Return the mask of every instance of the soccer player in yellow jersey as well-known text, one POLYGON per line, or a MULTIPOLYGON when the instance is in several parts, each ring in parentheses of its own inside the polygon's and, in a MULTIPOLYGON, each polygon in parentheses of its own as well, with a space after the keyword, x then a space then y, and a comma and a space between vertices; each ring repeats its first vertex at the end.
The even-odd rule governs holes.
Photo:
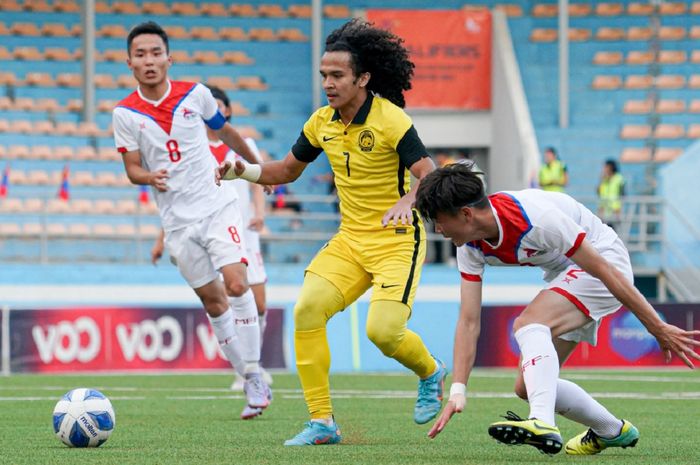
POLYGON ((311 419, 299 434, 284 443, 291 446, 339 443, 342 437, 333 417, 329 383, 330 354, 326 334, 326 322, 372 287, 372 292, 366 328, 368 337, 387 356, 393 358, 414 372, 420 378, 414 420, 420 424, 429 422, 440 411, 446 367, 431 355, 419 336, 406 328, 425 256, 425 228, 414 207, 416 186, 410 189, 410 173, 420 180, 435 168, 409 117, 401 108, 405 103, 402 91, 409 89, 414 67, 400 38, 355 18, 329 35, 319 69, 329 104, 317 110, 306 123, 295 145, 283 160, 256 165, 222 163, 216 173, 217 180, 243 178, 253 182, 276 185, 293 181, 324 151, 328 157, 334 174, 340 202, 341 224, 338 232, 321 250, 307 268, 302 289, 294 310, 296 363, 311 419))

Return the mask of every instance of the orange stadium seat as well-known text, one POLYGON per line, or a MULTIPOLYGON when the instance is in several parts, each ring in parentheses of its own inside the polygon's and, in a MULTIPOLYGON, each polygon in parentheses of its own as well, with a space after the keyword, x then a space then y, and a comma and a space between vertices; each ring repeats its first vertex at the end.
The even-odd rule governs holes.
POLYGON ((632 41, 647 41, 651 39, 653 35, 653 30, 649 27, 641 27, 633 26, 628 29, 626 36, 627 40, 632 41))
POLYGON ((161 231, 160 227, 153 224, 141 224, 138 229, 139 235, 145 238, 153 239, 159 236, 161 231))
POLYGON ((693 1, 690 8, 690 13, 693 15, 700 15, 700 1, 693 1))
POLYGON ((98 137, 102 135, 103 131, 99 128, 95 122, 81 121, 78 125, 76 135, 80 136, 93 137, 98 137))
POLYGON ((4 46, 0 46, 0 60, 4 61, 13 59, 13 56, 8 49, 4 46))
POLYGON ((625 36, 625 29, 618 27, 601 27, 596 30, 595 39, 601 41, 617 41, 624 40, 625 36))
POLYGON ((72 121, 61 121, 56 123, 54 130, 55 135, 72 136, 77 133, 77 124, 72 121))
POLYGON ((0 223, 0 235, 4 237, 16 237, 21 236, 21 228, 19 224, 15 223, 0 223))
POLYGON ((249 4, 239 3, 234 3, 229 7, 228 11, 232 16, 249 17, 257 17, 258 13, 256 9, 253 5, 249 4))
POLYGON ((10 35, 10 31, 5 24, 5 23, 0 21, 0 34, 1 36, 5 36, 10 35))
POLYGON ((41 29, 41 33, 43 36, 54 37, 69 37, 73 36, 72 31, 68 29, 64 23, 44 23, 41 29))
POLYGON ((121 200, 117 200, 115 203, 114 213, 124 215, 134 215, 137 211, 137 206, 134 200, 123 199, 121 200))
POLYGON ((312 13, 312 7, 308 4, 301 5, 290 5, 288 8, 288 12, 290 16, 297 18, 310 18, 312 13))
POLYGON ((519 4, 511 3, 505 4, 496 4, 495 9, 502 11, 506 16, 511 18, 518 17, 522 17, 524 13, 522 8, 519 4))
POLYGON ((599 51, 594 54, 593 63, 597 65, 616 65, 621 64, 623 56, 621 52, 613 51, 599 51))
POLYGON ((653 161, 661 163, 672 161, 674 160, 683 153, 683 149, 674 147, 663 148, 658 147, 654 153, 653 161))
POLYGON ((121 49, 107 49, 102 52, 102 57, 105 61, 116 62, 125 62, 127 58, 127 54, 125 50, 121 49))
POLYGON ((10 132, 11 127, 8 121, 4 119, 0 119, 0 133, 6 132, 10 132))
POLYGON ((623 139, 645 139, 650 137, 652 133, 651 130, 651 126, 643 124, 625 124, 622 128, 619 136, 623 139))
POLYGON ((48 97, 50 98, 42 98, 38 99, 34 102, 35 108, 39 111, 43 111, 51 113, 57 113, 62 111, 63 109, 57 99, 48 97))
POLYGON ((115 205, 113 200, 109 199, 97 199, 94 203, 93 208, 93 212, 97 214, 114 214, 115 210, 115 205))
POLYGON ((136 227, 132 224, 119 224, 115 226, 115 235, 122 237, 127 237, 131 238, 136 236, 136 227))
POLYGON ((47 47, 44 51, 44 59, 50 61, 74 61, 77 59, 74 54, 70 52, 67 48, 63 47, 47 47))
POLYGON ((189 31, 185 27, 176 25, 170 25, 168 26, 164 26, 163 28, 171 39, 190 39, 191 35, 189 31))
POLYGON ((71 174, 71 181, 74 185, 79 186, 94 186, 95 182, 92 172, 88 171, 80 170, 82 171, 76 171, 71 174))
POLYGON ((221 59, 216 51, 210 50, 198 50, 193 53, 192 57, 195 62, 199 64, 221 64, 221 59))
POLYGON ((98 157, 97 151, 94 147, 90 146, 82 146, 77 148, 74 157, 77 160, 96 160, 98 157))
POLYGON ((55 12, 72 13, 80 13, 81 9, 79 4, 74 0, 54 0, 53 4, 55 12))
POLYGON ((691 100, 688 106, 688 111, 691 113, 700 113, 700 99, 694 99, 692 100, 691 100))
POLYGON ((47 236, 56 238, 63 237, 67 235, 68 228, 66 224, 62 223, 48 223, 45 227, 45 232, 47 236))
POLYGON ((96 33, 97 36, 105 37, 120 38, 125 38, 128 34, 128 32, 123 25, 119 24, 111 24, 109 25, 103 25, 96 33))
POLYGON ((629 51, 626 57, 626 63, 630 65, 645 65, 654 62, 654 52, 649 51, 632 50, 634 51, 629 51))
POLYGON ((137 88, 137 82, 132 74, 120 74, 117 79, 117 86, 123 88, 137 88))
POLYGON ((66 111, 69 112, 81 112, 83 108, 83 101, 80 99, 69 99, 66 105, 66 111))
POLYGON ((2 11, 22 11, 22 7, 21 3, 18 2, 18 0, 2 0, 2 2, 0 3, 2 11))
POLYGON ((662 139, 677 139, 685 137, 685 130, 683 125, 677 124, 658 124, 655 129, 653 134, 655 138, 662 139))
POLYGON ((653 77, 649 75, 628 75, 625 79, 624 84, 624 88, 629 89, 647 89, 651 87, 653 83, 653 77))
POLYGON ((656 107, 656 112, 665 114, 680 113, 684 113, 686 110, 686 104, 684 100, 672 99, 662 99, 657 102, 656 107))
POLYGON ((233 64, 246 65, 254 63, 254 60, 250 57, 243 51, 234 51, 228 50, 223 52, 222 57, 222 62, 229 64, 233 64))
POLYGON ((44 55, 36 47, 30 46, 20 46, 22 47, 17 47, 13 50, 13 54, 14 58, 18 60, 35 61, 40 61, 44 59, 44 55))
POLYGON ((72 160, 74 156, 74 152, 73 147, 69 146, 57 146, 53 148, 53 149, 50 155, 50 160, 67 161, 72 160))
POLYGON ((44 230, 43 226, 38 223, 24 223, 22 226, 22 235, 24 236, 35 237, 43 235, 44 230))
POLYGON ((629 15, 644 16, 648 16, 654 13, 654 6, 650 3, 630 2, 627 6, 627 12, 629 15))
POLYGON ((30 133, 35 134, 53 134, 55 127, 54 122, 46 120, 41 121, 36 121, 32 124, 30 133))
POLYGON ((273 41, 277 40, 275 33, 271 28, 250 28, 248 35, 251 40, 264 41, 273 41))
POLYGON ((216 17, 224 17, 228 16, 228 12, 224 4, 220 3, 202 3, 200 6, 200 14, 202 15, 216 17))
POLYGON ((236 83, 232 79, 230 76, 211 76, 206 79, 207 84, 212 85, 218 87, 223 90, 236 90, 238 87, 236 83))
POLYGON ((90 227, 86 223, 74 222, 68 224, 68 228, 67 235, 73 238, 86 238, 90 236, 90 227))
POLYGON ((136 15, 141 14, 141 8, 133 2, 112 2, 112 12, 117 14, 136 15))
POLYGON ((0 96, 0 110, 4 111, 7 110, 13 109, 13 102, 9 97, 5 96, 0 96))
POLYGON ((31 185, 46 185, 51 184, 51 178, 48 172, 44 170, 32 170, 27 173, 27 183, 31 185))
POLYGON ((350 18, 351 14, 349 7, 346 5, 333 4, 335 5, 325 5, 323 8, 323 15, 328 18, 339 19, 350 18))
POLYGON ((658 32, 658 36, 660 40, 681 40, 685 39, 687 33, 685 28, 680 26, 660 26, 658 32))
POLYGON ((620 3, 611 3, 605 2, 596 4, 595 9, 595 14, 599 16, 618 16, 624 14, 624 6, 620 3))
POLYGON ((635 148, 629 147, 623 149, 620 157, 620 161, 624 163, 642 163, 647 162, 651 160, 651 150, 648 148, 635 148))
POLYGON ((98 237, 111 237, 115 235, 115 230, 113 225, 106 223, 97 223, 92 226, 92 235, 98 237))
POLYGON ((622 83, 620 76, 599 75, 594 77, 592 84, 592 88, 598 90, 607 90, 618 89, 621 87, 622 83))
POLYGON ((700 64, 700 50, 693 50, 691 53, 690 61, 695 64, 700 64))
POLYGON ((22 82, 15 74, 14 72, 10 71, 0 71, 0 85, 11 86, 16 86, 22 82))
POLYGON ((179 81, 197 83, 205 82, 204 81, 201 75, 181 75, 176 79, 179 81))
POLYGON ((193 60, 188 51, 184 50, 171 50, 171 57, 175 63, 184 64, 192 63, 193 60))
POLYGON ((239 102, 232 102, 231 105, 231 110, 233 115, 236 116, 246 116, 250 114, 250 110, 249 110, 239 102))
POLYGON ((95 12, 99 14, 110 14, 112 13, 112 9, 108 2, 103 0, 99 0, 95 2, 95 12))
POLYGON ((558 34, 556 29, 550 28, 533 28, 530 35, 530 42, 553 42, 557 40, 558 34))
POLYGON ((224 40, 235 41, 245 41, 249 40, 248 34, 240 27, 223 27, 218 30, 220 38, 224 40))
POLYGON ((115 100, 104 100, 104 99, 98 101, 97 110, 98 112, 105 113, 111 113, 119 101, 115 100))
POLYGON ((13 109, 19 111, 29 111, 33 109, 35 103, 33 98, 25 97, 17 97, 14 101, 13 109))
POLYGON ((15 119, 10 122, 9 132, 19 133, 24 134, 28 134, 32 132, 34 126, 33 122, 27 120, 19 119, 15 119))
POLYGON ((44 0, 25 0, 23 7, 26 11, 39 12, 53 12, 53 7, 44 0))
POLYGON ((685 76, 681 75, 658 75, 655 80, 655 87, 663 89, 680 89, 686 86, 686 80, 685 76))
POLYGON ((296 28, 282 28, 277 31, 277 36, 278 40, 291 41, 302 42, 310 40, 300 29, 296 28))
POLYGON ((249 137, 253 139, 258 140, 262 139, 262 135, 260 133, 255 127, 251 126, 237 126, 236 130, 237 129, 241 136, 245 138, 249 137))
POLYGON ((200 40, 210 40, 215 41, 220 39, 219 35, 212 27, 208 26, 195 26, 190 29, 190 34, 192 38, 200 40))
POLYGON ((240 76, 237 81, 238 87, 242 89, 255 90, 267 90, 268 86, 262 79, 260 76, 240 76))
POLYGON ((681 15, 686 14, 687 10, 687 5, 683 2, 663 1, 658 4, 658 11, 660 15, 681 15))
POLYGON ((82 79, 82 75, 78 73, 59 73, 56 77, 55 81, 57 86, 62 87, 80 87, 83 81, 82 79))
POLYGON ((21 159, 25 158, 29 158, 30 152, 30 148, 26 145, 20 144, 16 144, 10 146, 8 150, 8 156, 11 158, 17 158, 21 159))
POLYGON ((143 14, 149 15, 160 16, 168 16, 171 14, 171 10, 168 5, 164 2, 142 2, 142 10, 143 14))
POLYGON ((9 182, 13 185, 24 185, 28 184, 28 177, 24 171, 12 169, 9 176, 9 182))
POLYGON ((571 17, 581 17, 590 16, 592 9, 590 4, 582 3, 570 3, 568 7, 568 12, 571 17))
POLYGON ((659 51, 658 62, 664 64, 681 64, 687 62, 687 55, 685 51, 679 50, 663 50, 659 51))
POLYGON ((692 89, 700 89, 700 75, 696 74, 689 76, 688 83, 688 87, 692 89))
POLYGON ((200 14, 199 8, 194 3, 190 2, 172 2, 170 5, 171 12, 176 15, 187 16, 199 16, 200 14))
POLYGON ((46 204, 46 211, 50 213, 69 213, 71 210, 71 206, 69 202, 65 200, 61 199, 49 199, 46 204))
POLYGON ((94 180, 94 185, 102 187, 115 187, 119 185, 119 182, 115 173, 111 172, 100 172, 95 175, 94 180))
POLYGON ((532 16, 537 18, 546 17, 554 17, 558 15, 558 8, 557 4, 537 4, 533 6, 531 14, 532 16))
POLYGON ((31 153, 30 158, 38 160, 46 160, 50 159, 52 152, 52 148, 47 145, 36 145, 31 147, 31 153))
POLYGON ((591 36, 591 30, 586 28, 570 28, 568 33, 568 37, 570 41, 578 42, 590 40, 591 36))
POLYGON ((689 125, 687 133, 687 137, 693 139, 700 139, 700 124, 695 123, 689 125))
POLYGON ((263 4, 258 6, 258 11, 259 15, 265 17, 278 18, 282 18, 287 17, 287 13, 281 5, 277 4, 263 4))
POLYGON ((38 27, 35 23, 20 22, 16 22, 11 25, 10 30, 11 34, 15 35, 28 36, 40 36, 41 32, 38 27))
POLYGON ((96 74, 94 78, 94 83, 97 88, 107 89, 118 88, 117 83, 114 79, 113 74, 96 74))
POLYGON ((0 210, 7 213, 21 212, 23 207, 22 200, 15 198, 6 198, 0 200, 0 210))

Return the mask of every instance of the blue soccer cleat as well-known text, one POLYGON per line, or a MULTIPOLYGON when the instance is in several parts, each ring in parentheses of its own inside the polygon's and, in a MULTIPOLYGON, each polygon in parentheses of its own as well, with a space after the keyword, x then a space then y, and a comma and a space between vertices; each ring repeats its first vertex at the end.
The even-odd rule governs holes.
POLYGON ((414 410, 414 421, 418 424, 424 424, 436 417, 440 410, 443 398, 444 384, 448 371, 443 362, 436 358, 435 359, 438 369, 434 374, 425 379, 419 380, 418 395, 414 410))
POLYGON ((334 420, 332 425, 328 426, 321 422, 315 421, 310 421, 305 424, 305 428, 293 438, 284 442, 285 447, 286 446, 327 445, 336 444, 341 442, 341 434, 337 424, 334 420))

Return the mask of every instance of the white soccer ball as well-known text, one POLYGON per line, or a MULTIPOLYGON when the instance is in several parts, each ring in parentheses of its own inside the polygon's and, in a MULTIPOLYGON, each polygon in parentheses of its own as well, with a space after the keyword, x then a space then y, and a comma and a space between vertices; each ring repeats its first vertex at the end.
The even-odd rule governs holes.
POLYGON ((71 447, 98 447, 107 441, 115 426, 115 415, 110 400, 102 393, 94 389, 80 388, 67 392, 57 403, 53 412, 53 425, 56 436, 64 443, 71 447))

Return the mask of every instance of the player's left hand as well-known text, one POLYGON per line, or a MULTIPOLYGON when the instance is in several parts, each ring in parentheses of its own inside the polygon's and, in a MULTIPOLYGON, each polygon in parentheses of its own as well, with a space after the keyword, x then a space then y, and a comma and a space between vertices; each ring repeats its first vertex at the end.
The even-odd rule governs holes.
POLYGON ((235 161, 235 164, 233 164, 228 160, 224 160, 215 170, 215 182, 217 186, 220 186, 222 180, 231 180, 238 179, 245 169, 245 166, 242 161, 238 160, 235 161))
POLYGON ((412 204, 411 200, 404 196, 390 209, 385 214, 382 219, 382 226, 386 227, 390 224, 394 226, 403 225, 411 225, 413 222, 413 217, 412 204))
POLYGON ((452 394, 450 398, 439 417, 428 433, 428 437, 434 439, 446 426, 455 413, 460 413, 464 410, 466 403, 466 398, 464 394, 452 394))
POLYGON ((660 347, 664 353, 666 363, 670 362, 674 352, 690 369, 694 368, 694 364, 688 357, 700 361, 700 355, 695 351, 695 347, 700 347, 700 340, 695 340, 694 337, 700 336, 700 330, 687 331, 670 324, 664 324, 660 331, 654 335, 658 342, 660 347))

